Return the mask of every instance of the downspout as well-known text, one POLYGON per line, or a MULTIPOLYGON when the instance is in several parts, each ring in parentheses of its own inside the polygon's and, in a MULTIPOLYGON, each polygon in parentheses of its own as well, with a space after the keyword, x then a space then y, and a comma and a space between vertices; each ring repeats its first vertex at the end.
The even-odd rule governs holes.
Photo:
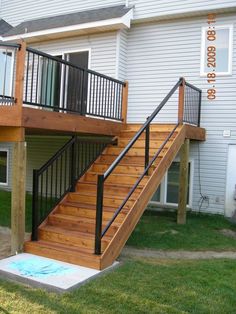
MULTIPOLYGON (((129 0, 126 0, 125 2, 125 6, 128 7, 129 7, 129 0)), ((0 1, 1 1, 2 0, 0 0, 0 1)))

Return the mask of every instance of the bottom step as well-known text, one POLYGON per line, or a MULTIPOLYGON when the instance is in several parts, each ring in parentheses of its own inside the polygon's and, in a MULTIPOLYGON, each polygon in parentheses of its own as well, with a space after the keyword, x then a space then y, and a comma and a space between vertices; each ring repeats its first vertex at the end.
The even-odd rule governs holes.
POLYGON ((51 243, 44 241, 40 240, 38 241, 33 241, 25 242, 24 247, 24 252, 33 254, 46 257, 65 262, 78 265, 96 269, 101 270, 100 256, 94 255, 96 254, 86 253, 75 248, 59 244, 51 243))

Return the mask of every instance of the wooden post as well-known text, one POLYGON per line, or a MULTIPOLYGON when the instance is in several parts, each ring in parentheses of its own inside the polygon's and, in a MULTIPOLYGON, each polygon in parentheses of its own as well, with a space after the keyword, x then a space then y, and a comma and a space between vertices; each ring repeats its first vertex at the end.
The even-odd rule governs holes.
POLYGON ((26 142, 22 141, 23 142, 15 142, 13 145, 12 175, 12 194, 11 217, 11 253, 15 255, 17 251, 18 252, 22 251, 23 247, 25 232, 25 198, 26 194, 25 190, 26 178, 26 142))
POLYGON ((179 95, 178 112, 178 122, 179 124, 183 124, 184 112, 184 106, 185 90, 185 81, 184 77, 182 83, 179 87, 179 95))
POLYGON ((24 80, 25 65, 26 49, 26 43, 22 40, 18 43, 21 45, 18 51, 17 50, 16 65, 16 70, 15 89, 15 95, 16 103, 20 111, 22 109, 23 101, 24 80))
POLYGON ((185 224, 186 222, 186 208, 187 204, 188 184, 188 171, 189 151, 189 139, 185 139, 185 141, 181 148, 180 155, 180 170, 179 189, 178 210, 177 219, 177 223, 180 224, 185 224))
POLYGON ((122 119, 123 123, 127 123, 127 116, 128 100, 128 81, 125 81, 125 86, 124 84, 123 89, 122 106, 122 119))

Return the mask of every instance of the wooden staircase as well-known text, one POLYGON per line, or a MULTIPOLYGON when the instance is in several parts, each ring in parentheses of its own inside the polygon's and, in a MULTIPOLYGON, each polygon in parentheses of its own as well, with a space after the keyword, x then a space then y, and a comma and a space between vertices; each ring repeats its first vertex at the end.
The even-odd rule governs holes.
MULTIPOLYGON (((117 146, 109 145, 85 174, 77 183, 75 192, 69 192, 54 209, 43 223, 39 226, 38 241, 26 242, 24 248, 26 252, 97 269, 103 269, 111 265, 118 256, 144 211, 148 203, 179 150, 187 135, 186 131, 187 125, 180 125, 173 134, 150 169, 148 174, 143 179, 102 239, 102 255, 94 255, 97 184, 97 175, 104 173, 139 129, 141 125, 126 125, 118 138, 117 146)), ((143 133, 106 181, 104 186, 103 213, 102 229, 104 228, 138 179, 144 170, 145 138, 143 133)), ((150 157, 154 156, 158 149, 173 129, 175 125, 167 125, 155 124, 150 126, 150 157)), ((192 135, 200 128, 192 127, 192 135)))

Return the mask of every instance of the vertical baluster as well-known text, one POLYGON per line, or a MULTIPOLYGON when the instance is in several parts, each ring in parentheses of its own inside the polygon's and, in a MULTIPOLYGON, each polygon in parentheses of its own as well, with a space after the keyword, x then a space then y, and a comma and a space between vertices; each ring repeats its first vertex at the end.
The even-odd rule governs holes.
POLYGON ((35 101, 36 103, 40 102, 38 100, 38 91, 39 85, 38 87, 39 83, 38 84, 39 80, 39 69, 40 57, 38 54, 37 59, 37 66, 36 79, 35 94, 35 101))
POLYGON ((89 94, 88 101, 89 103, 87 105, 88 110, 88 114, 91 113, 91 107, 92 103, 91 105, 92 93, 92 74, 90 73, 88 73, 88 80, 89 84, 88 89, 88 96, 89 94))
MULTIPOLYGON (((45 192, 45 203, 46 201, 45 205, 46 204, 45 208, 47 212, 48 198, 48 168, 46 171, 46 177, 45 192)), ((43 214, 44 216, 45 214, 45 209, 43 214)))
POLYGON ((52 209, 53 203, 53 188, 54 184, 53 184, 54 182, 53 181, 54 177, 53 164, 54 166, 53 162, 50 168, 50 174, 51 178, 50 179, 51 183, 50 190, 50 206, 52 209))
POLYGON ((109 80, 105 79, 105 88, 104 99, 104 103, 105 111, 104 116, 107 117, 107 106, 108 108, 107 103, 107 81, 109 80))
POLYGON ((36 54, 32 53, 32 67, 31 72, 32 70, 31 75, 31 87, 30 98, 30 102, 33 102, 33 87, 34 83, 33 85, 34 79, 34 73, 35 59, 35 55, 36 54))
POLYGON ((67 182, 67 175, 66 177, 67 171, 67 151, 65 151, 64 154, 65 158, 64 159, 64 191, 66 191, 66 187, 67 183, 66 180, 67 182))
POLYGON ((97 196, 96 215, 96 219, 95 238, 95 253, 96 255, 100 255, 101 253, 101 248, 102 230, 102 226, 103 206, 103 200, 104 180, 104 176, 102 175, 98 175, 97 182, 97 196))
POLYGON ((85 71, 83 70, 81 70, 81 115, 83 115, 87 112, 84 109, 84 97, 85 81, 85 71))
POLYGON ((43 91, 44 79, 45 63, 45 59, 46 58, 42 57, 42 65, 41 76, 41 80, 40 95, 40 102, 42 105, 46 103, 45 102, 46 95, 44 93, 44 100, 43 97, 43 91))
POLYGON ((75 180, 76 182, 75 173, 75 144, 76 138, 74 138, 74 142, 72 143, 71 150, 71 160, 70 164, 71 162, 70 171, 71 169, 70 178, 70 191, 73 192, 75 191, 75 180))
POLYGON ((32 207, 32 241, 37 241, 38 239, 38 235, 37 230, 39 222, 38 219, 38 209, 39 211, 38 204, 38 185, 39 179, 38 172, 37 170, 33 170, 33 188, 32 207))
MULTIPOLYGON (((144 168, 146 169, 149 163, 149 154, 150 138, 150 124, 148 124, 145 131, 145 163, 144 168)), ((148 172, 145 174, 148 175, 148 172)), ((149 118, 148 116, 147 121, 149 118)))
POLYGON ((57 196, 58 191, 57 193, 58 185, 58 158, 56 159, 55 174, 55 199, 58 199, 58 194, 57 196))
POLYGON ((199 91, 199 95, 198 108, 198 115, 197 124, 199 128, 200 126, 201 112, 201 107, 202 95, 202 91, 199 91))
POLYGON ((25 101, 28 101, 28 85, 29 69, 29 54, 31 53, 27 52, 27 56, 26 71, 26 79, 25 94, 25 101))
POLYGON ((48 64, 49 62, 48 66, 50 70, 49 74, 50 76, 50 82, 49 97, 49 106, 53 108, 54 110, 54 105, 55 105, 52 101, 53 97, 52 99, 53 95, 53 78, 54 68, 54 64, 55 64, 53 60, 48 59, 48 64))

